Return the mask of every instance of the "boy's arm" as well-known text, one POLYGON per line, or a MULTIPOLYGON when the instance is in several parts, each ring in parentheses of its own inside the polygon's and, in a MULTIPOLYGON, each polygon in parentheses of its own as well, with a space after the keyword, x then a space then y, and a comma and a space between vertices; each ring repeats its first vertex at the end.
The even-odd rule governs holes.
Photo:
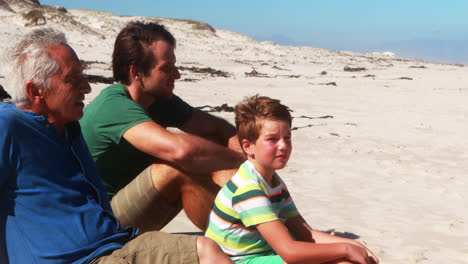
POLYGON ((286 221, 285 225, 294 238, 299 241, 318 243, 324 243, 322 242, 317 242, 314 236, 314 230, 307 223, 300 214, 295 217, 290 218, 286 221))
POLYGON ((349 243, 339 243, 319 244, 294 240, 288 232, 287 228, 278 220, 263 223, 256 225, 257 229, 272 247, 281 257, 286 262, 290 264, 295 263, 323 263, 331 261, 346 259, 355 263, 362 264, 371 264, 373 263, 367 255, 366 249, 349 243))
POLYGON ((360 242, 350 239, 335 236, 322 232, 312 229, 303 218, 300 214, 298 216, 288 219, 285 224, 289 231, 296 239, 300 241, 313 242, 320 244, 339 243, 349 243, 359 247, 364 248, 369 256, 373 259, 375 263, 379 263, 378 260, 372 252, 362 244, 360 242))

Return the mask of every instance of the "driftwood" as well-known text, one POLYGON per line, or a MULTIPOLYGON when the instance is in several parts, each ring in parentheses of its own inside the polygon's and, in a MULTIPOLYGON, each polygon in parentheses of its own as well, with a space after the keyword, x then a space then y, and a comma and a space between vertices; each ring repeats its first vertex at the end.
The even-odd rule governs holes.
POLYGON ((248 77, 257 77, 272 78, 266 74, 257 72, 254 68, 251 72, 245 72, 245 76, 248 77))
POLYGON ((293 117, 294 118, 298 118, 313 119, 331 119, 335 117, 330 115, 316 117, 312 117, 301 115, 303 116, 293 117))
POLYGON ((99 83, 112 84, 114 83, 114 79, 111 77, 106 77, 97 75, 85 74, 84 73, 84 77, 91 83, 99 83))
POLYGON ((231 75, 228 73, 220 70, 216 70, 209 67, 203 68, 194 67, 190 67, 178 66, 178 69, 184 71, 188 71, 196 73, 210 74, 210 76, 219 77, 228 77, 231 75))
POLYGON ((197 107, 195 108, 202 110, 205 108, 208 108, 207 112, 233 112, 234 110, 234 108, 230 106, 229 106, 225 103, 220 106, 212 106, 208 105, 197 107))
POLYGON ((91 68, 90 65, 95 64, 103 64, 105 65, 106 63, 98 61, 90 61, 80 60, 83 70, 89 69, 91 68))
POLYGON ((366 71, 366 68, 362 67, 358 67, 352 68, 354 67, 345 66, 344 69, 344 71, 350 72, 365 71, 366 71))

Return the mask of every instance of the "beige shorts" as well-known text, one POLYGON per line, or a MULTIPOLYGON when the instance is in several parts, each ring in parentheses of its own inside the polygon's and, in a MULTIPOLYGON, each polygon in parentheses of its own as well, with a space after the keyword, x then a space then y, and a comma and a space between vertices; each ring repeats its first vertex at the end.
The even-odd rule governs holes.
POLYGON ((108 254, 109 255, 102 256, 90 262, 90 264, 151 264, 198 263, 198 258, 196 246, 196 242, 197 236, 169 234, 157 231, 151 231, 140 235, 126 244, 120 249, 115 250, 108 254))
POLYGON ((130 226, 139 228, 141 232, 160 230, 176 216, 183 208, 181 200, 174 204, 170 204, 158 191, 154 186, 152 180, 150 166, 144 170, 132 181, 115 195, 112 199, 111 204, 113 212, 123 227, 130 226))

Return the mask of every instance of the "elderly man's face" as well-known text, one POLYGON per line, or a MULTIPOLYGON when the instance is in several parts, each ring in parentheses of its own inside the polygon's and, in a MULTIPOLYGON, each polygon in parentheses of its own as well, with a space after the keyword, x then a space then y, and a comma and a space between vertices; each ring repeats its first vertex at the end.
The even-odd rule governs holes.
POLYGON ((52 123, 61 126, 73 121, 79 120, 83 115, 84 102, 85 95, 91 91, 88 81, 84 78, 80 61, 73 50, 69 46, 56 44, 49 47, 48 51, 51 57, 55 59, 59 65, 59 71, 50 77, 49 84, 50 89, 45 92, 44 98, 47 108, 47 119, 52 123))

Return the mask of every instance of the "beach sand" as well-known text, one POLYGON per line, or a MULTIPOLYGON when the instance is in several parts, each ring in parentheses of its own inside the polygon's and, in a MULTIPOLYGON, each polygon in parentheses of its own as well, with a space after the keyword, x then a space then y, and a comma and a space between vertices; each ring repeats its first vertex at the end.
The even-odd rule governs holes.
MULTIPOLYGON (((213 31, 202 24, 183 20, 153 19, 166 25, 178 41, 176 54, 181 73, 181 80, 177 81, 175 92, 193 106, 233 106, 245 96, 259 94, 279 99, 293 110, 293 153, 287 167, 280 171, 300 212, 313 228, 356 239, 368 246, 384 264, 419 263, 468 263, 468 174, 468 68, 461 65, 446 65, 371 54, 333 51, 308 47, 287 47, 268 42, 258 42, 236 33, 222 30, 213 31)), ((80 10, 69 10, 67 14, 80 24, 50 19, 48 25, 58 27, 65 31, 70 42, 80 58, 90 64, 85 74, 111 77, 110 63, 113 42, 116 34, 125 23, 136 18, 115 16, 111 14, 80 10)), ((24 30, 23 22, 18 16, 3 12, 0 16, 0 49, 17 32, 24 30)), ((163 230, 169 232, 199 232, 197 228, 182 213, 163 230)), ((93 92, 85 98, 88 103, 108 84, 92 83, 93 92)), ((232 123, 234 117, 232 112, 212 112, 232 123)))

